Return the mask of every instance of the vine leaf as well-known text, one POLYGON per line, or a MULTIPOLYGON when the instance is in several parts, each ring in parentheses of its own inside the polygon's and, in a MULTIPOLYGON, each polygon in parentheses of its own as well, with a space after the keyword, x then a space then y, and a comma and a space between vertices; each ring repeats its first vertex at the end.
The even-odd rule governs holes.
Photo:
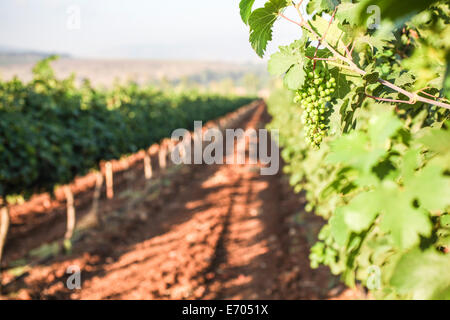
POLYGON ((255 1, 256 0, 241 0, 240 4, 239 5, 240 9, 240 13, 242 21, 246 24, 248 24, 249 17, 250 17, 253 5, 255 1))
POLYGON ((403 164, 401 168, 401 175, 403 176, 404 184, 409 184, 409 181, 414 178, 415 170, 419 167, 420 161, 420 149, 411 149, 407 151, 406 151, 403 157, 403 164))
MULTIPOLYGON (((430 160, 430 164, 432 164, 442 168, 445 170, 450 170, 450 129, 445 130, 438 128, 428 128, 423 130, 424 132, 419 139, 420 142, 424 144, 427 148, 436 155, 430 160)), ((448 123, 446 128, 450 128, 450 123, 448 123)))
POLYGON ((370 145, 370 140, 366 133, 362 132, 352 131, 352 132, 339 138, 331 143, 331 153, 328 155, 327 160, 332 163, 341 163, 355 168, 363 172, 369 172, 374 164, 385 154, 385 150, 378 148, 373 149, 370 145))
POLYGON ((335 68, 331 69, 330 73, 336 80, 336 91, 334 95, 334 97, 338 98, 339 99, 344 99, 351 90, 350 85, 351 82, 355 82, 351 79, 355 77, 347 76, 340 72, 339 68, 335 67, 335 68), (348 79, 349 77, 350 81, 348 81, 347 77, 348 79))
POLYGON ((412 178, 408 179, 408 182, 405 186, 405 191, 409 193, 413 197, 417 198, 421 206, 422 207, 432 212, 437 212, 450 204, 450 179, 442 174, 442 168, 432 165, 428 165, 420 171, 412 178))
POLYGON ((450 58, 446 59, 448 60, 446 73, 444 79, 443 86, 443 90, 444 96, 448 99, 450 99, 450 58))
POLYGON ((432 226, 427 213, 422 209, 417 209, 412 207, 412 202, 408 192, 402 192, 395 183, 385 183, 383 186, 383 191, 384 195, 377 200, 384 205, 380 227, 382 231, 390 234, 395 245, 400 248, 407 249, 419 243, 420 239, 419 235, 428 236, 430 235, 432 226))
POLYGON ((344 220, 346 224, 351 230, 359 233, 360 232, 367 229, 371 225, 375 218, 381 207, 382 202, 379 201, 380 197, 381 197, 378 190, 375 191, 362 193, 355 197, 347 206, 343 207, 344 216, 344 220))
POLYGON ((341 3, 338 7, 338 9, 336 13, 336 17, 339 21, 343 22, 345 21, 349 23, 351 25, 357 25, 359 17, 359 11, 358 7, 359 5, 360 4, 356 3, 346 2, 348 3, 341 3))
POLYGON ((285 85, 291 90, 297 90, 303 86, 305 78, 305 73, 303 67, 303 55, 306 38, 299 39, 290 45, 280 47, 278 52, 272 55, 268 63, 268 69, 271 74, 279 76, 285 74, 284 81, 285 85))
POLYGON ((394 135, 402 126, 402 122, 396 117, 390 113, 383 113, 377 116, 370 119, 370 123, 369 125, 368 132, 372 145, 378 147, 383 147, 387 139, 394 135))
POLYGON ((250 15, 248 21, 250 28, 250 36, 249 40, 253 48, 257 54, 262 58, 267 46, 268 42, 272 40, 272 32, 273 26, 278 17, 278 13, 289 4, 287 0, 271 0, 266 2, 263 8, 255 9, 250 15))
POLYGON ((303 55, 306 38, 301 38, 303 39, 297 40, 290 45, 286 46, 280 46, 279 51, 273 54, 270 58, 268 62, 268 71, 273 75, 279 76, 285 74, 294 64, 298 64, 303 65, 303 55))
POLYGON ((411 195, 409 192, 401 190, 398 185, 391 181, 387 181, 370 192, 364 192, 357 196, 346 206, 342 208, 345 224, 350 230, 358 232, 368 229, 375 219, 378 213, 381 215, 381 222, 380 227, 382 231, 390 235, 393 244, 402 249, 407 249, 417 244, 420 240, 419 235, 429 236, 431 231, 431 224, 427 214, 423 209, 413 207, 411 195))
POLYGON ((394 84, 400 87, 403 87, 410 84, 414 83, 414 78, 412 74, 407 72, 405 72, 403 73, 397 77, 395 77, 394 84))
POLYGON ((284 85, 291 90, 297 90, 301 88, 303 86, 305 78, 305 72, 302 66, 298 64, 295 64, 286 74, 284 78, 284 85))
POLYGON ((376 83, 379 77, 379 73, 377 72, 372 72, 364 75, 363 78, 368 84, 372 84, 376 83))
POLYGON ((341 207, 339 207, 332 216, 329 221, 331 228, 331 233, 337 244, 341 246, 345 246, 348 240, 350 235, 350 231, 345 222, 345 219, 344 212, 341 207))
POLYGON ((442 254, 433 249, 422 251, 418 248, 407 253, 402 256, 396 265, 390 283, 402 294, 413 292, 412 299, 417 300, 439 299, 446 300, 450 299, 450 272, 447 271, 450 264, 450 254, 442 254))
POLYGON ((314 31, 319 35, 324 38, 325 41, 330 45, 337 50, 343 50, 344 48, 342 43, 345 33, 340 29, 337 21, 333 19, 332 23, 324 18, 320 16, 316 15, 314 19, 309 21, 308 22, 314 31))
POLYGON ((308 5, 308 11, 311 12, 316 11, 316 13, 320 13, 324 11, 333 11, 339 3, 339 1, 337 0, 312 0, 308 5))
POLYGON ((371 118, 369 128, 367 133, 359 131, 354 131, 347 135, 343 136, 331 143, 331 152, 327 158, 329 162, 336 163, 340 162, 366 173, 371 171, 372 166, 386 153, 386 141, 395 134, 402 124, 392 113, 384 113, 371 118))

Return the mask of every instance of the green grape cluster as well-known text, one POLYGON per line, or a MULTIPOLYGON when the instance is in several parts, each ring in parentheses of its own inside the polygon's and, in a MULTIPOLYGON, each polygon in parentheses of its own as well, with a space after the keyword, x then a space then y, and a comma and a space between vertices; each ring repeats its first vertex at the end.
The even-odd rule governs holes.
POLYGON ((303 111, 301 120, 305 128, 306 141, 314 148, 319 148, 328 127, 329 117, 331 113, 331 103, 336 85, 336 79, 324 68, 317 68, 313 71, 311 66, 307 72, 307 78, 302 89, 298 90, 293 102, 301 104, 303 111))

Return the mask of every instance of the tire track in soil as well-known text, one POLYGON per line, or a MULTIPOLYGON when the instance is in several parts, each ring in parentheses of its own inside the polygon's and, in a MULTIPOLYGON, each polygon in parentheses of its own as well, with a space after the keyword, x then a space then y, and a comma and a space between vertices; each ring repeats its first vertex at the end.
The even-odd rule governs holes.
MULTIPOLYGON (((320 227, 321 222, 314 218, 302 226, 294 223, 293 215, 302 205, 297 194, 293 195, 280 174, 273 176, 260 176, 260 165, 226 165, 185 166, 171 184, 161 190, 155 200, 153 194, 118 221, 112 220, 76 244, 72 255, 59 257, 47 264, 34 267, 16 287, 18 298, 52 299, 56 298, 73 299, 309 299, 324 298, 330 295, 330 278, 328 269, 310 270, 308 259, 308 234, 320 227), (82 290, 71 291, 65 288, 67 266, 77 264, 82 270, 82 290)), ((269 119, 262 104, 244 123, 244 128, 259 128, 269 119)), ((343 288, 339 287, 334 288, 335 294, 343 288)))

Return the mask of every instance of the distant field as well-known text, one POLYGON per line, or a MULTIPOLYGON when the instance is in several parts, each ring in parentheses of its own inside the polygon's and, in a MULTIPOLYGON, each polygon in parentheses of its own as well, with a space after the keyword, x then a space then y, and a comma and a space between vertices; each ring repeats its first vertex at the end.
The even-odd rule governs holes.
MULTIPOLYGON (((241 79, 247 74, 254 74, 260 79, 263 77, 267 77, 264 65, 254 64, 243 64, 222 62, 202 61, 174 61, 152 60, 112 60, 63 58, 51 64, 59 78, 67 77, 73 72, 75 72, 77 81, 81 81, 85 78, 89 78, 94 85, 111 85, 116 79, 122 81, 133 80, 140 84, 144 84, 164 79, 171 81, 176 81, 182 79, 188 79, 196 83, 209 83, 212 81, 218 81, 229 78, 235 81, 241 79)), ((31 59, 18 63, 10 58, 9 63, 0 63, 0 76, 5 80, 10 79, 16 75, 21 79, 27 81, 31 79, 32 75, 31 70, 37 59, 31 59)))

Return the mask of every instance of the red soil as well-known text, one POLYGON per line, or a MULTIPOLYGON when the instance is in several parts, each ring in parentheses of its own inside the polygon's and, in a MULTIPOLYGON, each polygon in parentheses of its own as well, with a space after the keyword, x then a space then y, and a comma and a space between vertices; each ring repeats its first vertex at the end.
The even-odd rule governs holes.
MULTIPOLYGON (((140 161, 131 165, 129 169, 115 176, 116 197, 112 200, 102 199, 100 203, 102 224, 95 228, 87 229, 75 243, 71 254, 58 256, 46 261, 40 261, 17 280, 4 271, 4 293, 10 297, 29 299, 298 299, 355 298, 354 292, 345 289, 326 268, 310 269, 308 259, 309 247, 322 223, 321 219, 303 211, 304 202, 300 196, 293 194, 284 175, 262 176, 259 172, 260 165, 203 165, 175 167, 157 175, 149 187, 144 178, 142 165, 140 161), (77 265, 81 268, 82 290, 70 290, 65 287, 67 277, 66 270, 69 265, 77 265)), ((62 237, 65 225, 64 202, 54 200, 45 208, 40 208, 37 200, 14 212, 12 230, 6 250, 6 263, 24 256, 33 247, 62 237)), ((248 119, 243 119, 239 128, 261 128, 268 119, 263 103, 248 119)), ((78 217, 82 217, 87 212, 93 181, 81 188, 76 196, 78 217)))

